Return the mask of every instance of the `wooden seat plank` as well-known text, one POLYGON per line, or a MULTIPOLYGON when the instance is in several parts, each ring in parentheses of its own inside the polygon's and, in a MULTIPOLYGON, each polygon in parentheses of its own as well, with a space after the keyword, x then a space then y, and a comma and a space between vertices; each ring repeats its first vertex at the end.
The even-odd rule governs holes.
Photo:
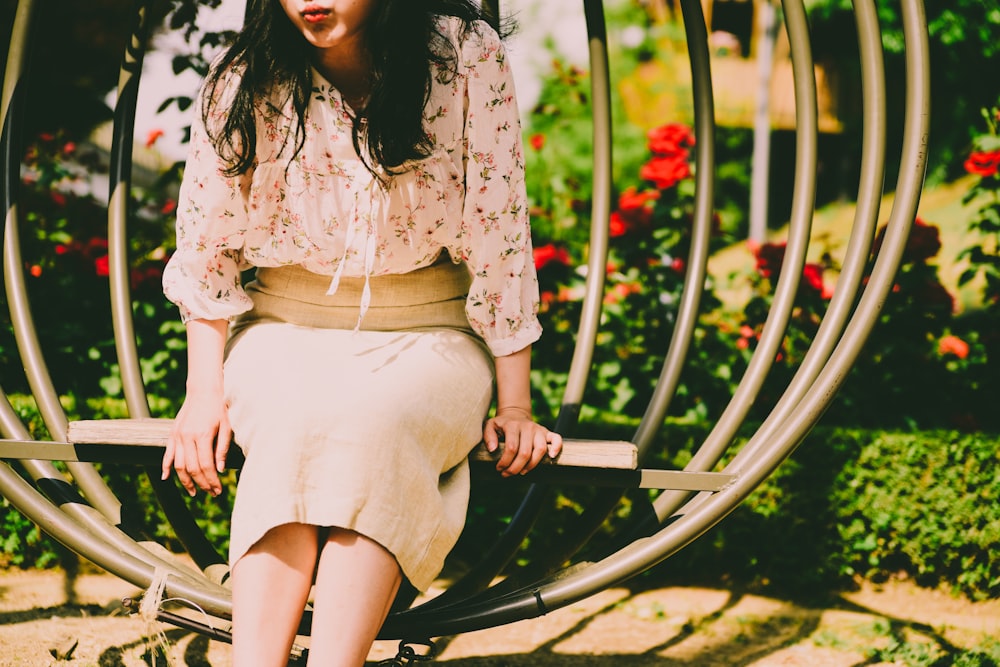
MULTIPOLYGON (((636 468, 634 444, 628 442, 568 440, 559 458, 540 466, 524 479, 533 482, 624 488, 665 489, 714 492, 723 490, 735 480, 735 475, 729 473, 636 468), (597 464, 620 464, 628 462, 631 466, 611 467, 597 464)), ((0 460, 18 459, 87 462, 158 467, 173 422, 168 419, 121 419, 72 422, 69 428, 70 439, 66 442, 0 439, 0 460)), ((490 469, 498 454, 491 454, 480 444, 470 456, 470 461, 479 468, 490 469)), ((238 469, 243 465, 242 452, 237 446, 229 451, 226 467, 238 469)))
MULTIPOLYGON (((165 447, 173 424, 173 419, 135 419, 83 420, 70 422, 67 440, 73 444, 127 445, 165 447)), ((562 452, 554 459, 546 458, 545 463, 559 466, 635 470, 638 464, 636 447, 632 442, 599 440, 565 439, 562 452)), ((499 452, 491 454, 481 442, 470 455, 470 460, 476 462, 490 462, 499 458, 499 452)))

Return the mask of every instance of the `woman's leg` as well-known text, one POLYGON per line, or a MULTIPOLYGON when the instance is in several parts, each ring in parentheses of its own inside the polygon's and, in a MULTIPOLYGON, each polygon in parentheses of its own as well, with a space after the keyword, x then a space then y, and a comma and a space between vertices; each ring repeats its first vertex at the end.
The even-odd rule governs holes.
POLYGON ((237 561, 233 568, 233 665, 244 665, 285 667, 311 586, 318 548, 317 527, 310 525, 292 523, 278 526, 270 530, 237 561))
POLYGON ((332 528, 325 544, 321 546, 314 596, 314 610, 308 664, 326 667, 359 667, 363 664, 388 612, 401 580, 399 565, 392 554, 375 541, 353 531, 332 528))

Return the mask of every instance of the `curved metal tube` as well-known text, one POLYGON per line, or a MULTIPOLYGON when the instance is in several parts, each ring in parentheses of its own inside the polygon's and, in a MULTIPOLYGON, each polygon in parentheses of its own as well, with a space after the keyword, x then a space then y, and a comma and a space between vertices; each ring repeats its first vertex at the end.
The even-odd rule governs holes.
POLYGON ((646 411, 632 440, 639 448, 641 460, 652 444, 669 408, 678 386, 683 365, 697 324, 701 298, 704 291, 714 210, 715 160, 715 128, 714 105, 706 24, 700 0, 682 0, 681 5, 687 39, 692 78, 696 141, 696 182, 692 240, 677 321, 655 390, 646 411))
MULTIPOLYGON (((590 368, 601 316, 608 248, 612 182, 612 148, 610 78, 607 51, 607 39, 602 0, 584 0, 591 68, 591 93, 593 109, 593 148, 594 181, 587 279, 582 311, 566 387, 554 430, 564 433, 575 427, 578 422, 582 398, 590 368)), ((466 598, 484 589, 511 560, 530 531, 548 496, 548 488, 532 485, 502 535, 481 560, 446 591, 425 605, 434 607, 453 603, 456 598, 466 598)))
MULTIPOLYGON (((670 338, 668 349, 656 387, 632 442, 638 446, 640 463, 646 458, 675 393, 684 361, 697 324, 700 301, 704 290, 714 209, 715 145, 714 102, 713 98, 706 23, 699 0, 682 0, 682 9, 689 53, 695 114, 696 156, 697 170, 692 240, 678 317, 670 338)), ((567 561, 590 541, 619 502, 622 490, 607 489, 601 491, 588 503, 584 512, 548 552, 510 575, 491 595, 496 595, 544 577, 567 561)))
POLYGON ((607 33, 602 0, 583 0, 587 28, 589 58, 591 73, 591 91, 593 122, 593 190, 586 290, 565 392, 556 426, 557 430, 567 431, 576 425, 594 351, 602 310, 609 240, 609 224, 611 207, 613 151, 611 109, 610 76, 607 46, 607 33))
POLYGON ((893 281, 916 208, 926 165, 926 143, 929 113, 928 48, 923 8, 918 0, 903 0, 904 27, 907 49, 907 100, 901 175, 884 246, 860 303, 841 343, 797 409, 793 424, 768 451, 768 456, 748 457, 745 448, 726 470, 740 472, 734 484, 702 502, 651 537, 637 540, 601 561, 487 604, 457 608, 426 616, 408 612, 391 617, 386 634, 403 629, 415 632, 426 629, 428 634, 445 634, 468 631, 537 616, 581 599, 597 591, 617 584, 661 561, 698 537, 734 509, 803 439, 831 399, 870 331, 893 281))
MULTIPOLYGON (((859 42, 859 54, 862 70, 863 108, 863 143, 858 196, 854 220, 837 289, 813 342, 791 382, 765 420, 744 446, 748 457, 771 442, 819 375, 838 341, 857 298, 858 289, 863 278, 876 226, 884 180, 885 144, 885 84, 880 32, 875 8, 870 0, 856 0, 855 11, 859 42)), ((683 497, 679 492, 668 495, 664 494, 657 508, 661 522, 679 507, 683 497)), ((702 502, 706 499, 703 494, 691 503, 702 502)))
POLYGON ((707 449, 717 461, 716 451, 725 449, 747 414, 772 364, 784 336, 804 267, 815 203, 818 120, 814 68, 804 7, 800 0, 785 0, 782 4, 784 9, 786 29, 790 43, 796 106, 796 144, 795 177, 789 228, 789 238, 773 301, 763 328, 763 333, 746 372, 731 401, 699 453, 707 449))
MULTIPOLYGON (((124 54, 119 79, 109 174, 108 237, 109 253, 109 279, 116 351, 126 403, 130 415, 135 418, 151 417, 138 355, 130 290, 127 223, 131 190, 131 175, 135 112, 148 33, 146 1, 135 0, 135 24, 124 54)), ((196 522, 172 480, 162 481, 158 469, 146 469, 146 475, 168 522, 187 551, 202 569, 223 566, 226 561, 209 542, 196 522)))
MULTIPOLYGON (((3 121, 0 152, 6 176, 3 191, 5 212, 3 263, 6 294, 16 341, 29 385, 47 429, 57 439, 64 439, 67 420, 44 361, 30 309, 26 288, 23 264, 20 252, 19 219, 16 202, 19 185, 20 147, 16 118, 24 101, 24 87, 27 65, 25 56, 33 12, 33 3, 29 0, 23 0, 18 5, 10 43, 2 100, 3 121)), ((120 503, 91 464, 72 463, 67 466, 91 504, 113 523, 121 523, 120 503)), ((24 462, 25 469, 36 478, 61 476, 51 464, 24 462)))
MULTIPOLYGON (((5 77, 3 104, 4 128, 0 143, 5 166, 4 203, 8 211, 4 239, 4 266, 8 300, 13 324, 29 383, 43 413, 43 419, 56 440, 65 440, 66 418, 47 371, 31 316, 19 249, 18 220, 15 200, 19 176, 18 129, 14 119, 23 100, 20 84, 25 73, 24 59, 31 20, 32 2, 23 0, 18 7, 5 77)), ((121 505, 92 465, 84 463, 66 463, 67 467, 86 497, 86 502, 50 462, 21 461, 22 466, 38 487, 43 490, 66 519, 87 530, 93 541, 101 541, 173 571, 180 577, 191 577, 171 563, 148 551, 128 534, 129 529, 122 526, 121 505)), ((30 435, 11 409, 5 394, 0 394, 0 403, 5 407, 4 420, 0 427, 6 437, 30 440, 30 435)), ((0 493, 9 498, 7 488, 0 483, 0 493)), ((17 508, 34 518, 30 512, 14 503, 17 508)))
MULTIPOLYGON (((789 237, 781 272, 760 340, 746 371, 729 403, 705 441, 685 467, 685 471, 706 471, 715 466, 728 449, 736 432, 745 419, 762 386, 785 335, 804 266, 810 235, 815 198, 818 109, 812 57, 805 11, 801 0, 784 0, 785 22, 791 49, 796 107, 796 149, 795 174, 789 237)), ((660 494, 654 503, 655 512, 660 521, 671 515, 690 495, 685 492, 668 491, 660 494)))
POLYGON ((886 128, 884 64, 880 48, 881 39, 876 10, 872 0, 855 0, 854 5, 859 42, 859 54, 862 76, 863 126, 860 175, 856 210, 843 266, 838 277, 837 288, 813 342, 788 387, 747 446, 770 440, 815 381, 832 354, 855 303, 864 275, 875 234, 885 175, 885 140, 886 128))
POLYGON ((131 186, 132 153, 135 111, 148 30, 144 3, 136 1, 135 24, 124 54, 119 79, 109 173, 108 238, 109 262, 109 279, 116 351, 124 394, 130 415, 136 418, 149 417, 150 413, 139 361, 130 292, 127 225, 131 186))
MULTIPOLYGON (((886 233, 868 282, 861 294, 857 307, 833 353, 816 380, 788 418, 775 446, 805 436, 826 409, 860 352, 871 330, 875 326, 900 264, 910 230, 916 214, 926 169, 926 151, 930 112, 930 76, 929 49, 923 3, 918 0, 904 0, 902 14, 906 54, 906 98, 900 170, 886 233)), ((750 468, 747 458, 737 455, 730 467, 734 472, 750 468)))
MULTIPOLYGON (((39 525, 42 530, 71 550, 104 568, 119 577, 143 589, 147 588, 161 566, 152 564, 105 541, 94 539, 94 535, 81 526, 71 521, 50 502, 21 478, 5 463, 0 463, 0 488, 7 499, 39 525)), ((171 597, 181 597, 196 603, 212 616, 231 617, 231 602, 228 590, 202 579, 192 579, 190 572, 166 570, 170 575, 167 581, 166 594, 171 597)))

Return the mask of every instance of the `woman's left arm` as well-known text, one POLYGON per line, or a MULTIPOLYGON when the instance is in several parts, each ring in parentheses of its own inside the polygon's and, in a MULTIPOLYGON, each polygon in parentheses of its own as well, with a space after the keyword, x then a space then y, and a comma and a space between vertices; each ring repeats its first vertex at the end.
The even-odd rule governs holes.
POLYGON ((497 469, 504 477, 527 473, 538 465, 546 455, 553 458, 561 452, 562 442, 561 436, 536 423, 532 416, 530 389, 530 369, 531 347, 529 346, 510 355, 495 357, 497 396, 496 414, 488 420, 484 427, 484 440, 489 451, 496 451, 503 440, 503 452, 497 464, 497 469))
POLYGON ((497 404, 495 415, 484 424, 484 440, 490 452, 504 446, 496 468, 505 476, 523 474, 535 468, 546 455, 557 456, 562 447, 562 437, 533 421, 530 383, 531 345, 542 333, 537 317, 538 289, 531 242, 521 132, 513 79, 501 39, 484 23, 463 42, 462 61, 467 90, 465 119, 466 159, 465 198, 461 226, 455 236, 460 245, 448 250, 468 263, 473 274, 466 310, 471 327, 484 339, 495 357, 497 404))

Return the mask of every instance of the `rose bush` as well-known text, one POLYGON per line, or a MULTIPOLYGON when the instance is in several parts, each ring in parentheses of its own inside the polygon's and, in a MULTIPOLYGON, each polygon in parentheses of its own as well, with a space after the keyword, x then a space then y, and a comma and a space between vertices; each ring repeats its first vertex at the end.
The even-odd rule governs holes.
POLYGON ((1000 417, 992 404, 1000 393, 1000 170, 1000 102, 982 110, 985 129, 973 138, 965 169, 976 177, 963 202, 972 209, 967 229, 976 241, 959 255, 968 264, 958 280, 960 285, 979 285, 979 308, 963 316, 956 326, 956 331, 969 344, 970 352, 963 357, 952 355, 949 366, 965 378, 971 414, 981 415, 976 421, 985 427, 1000 428, 1000 417))
MULTIPOLYGON (((640 416, 652 394, 673 331, 680 302, 691 235, 693 186, 689 149, 696 141, 689 126, 673 123, 651 130, 646 141, 651 156, 638 170, 641 183, 629 185, 619 192, 616 206, 610 217, 610 246, 602 323, 594 356, 594 372, 585 399, 593 414, 640 416)), ((570 246, 567 242, 536 235, 536 259, 542 295, 541 317, 547 332, 536 345, 541 363, 536 371, 536 383, 548 402, 547 409, 555 410, 573 351, 573 336, 581 312, 586 274, 586 245, 570 246)), ((732 366, 741 362, 726 334, 716 325, 699 325, 689 358, 690 366, 671 408, 673 416, 700 419, 718 412, 731 391, 730 381, 739 371, 732 366)), ((719 303, 709 289, 702 299, 703 311, 711 311, 719 303)))
MULTIPOLYGON (((120 393, 110 309, 106 202, 93 189, 107 169, 98 151, 64 136, 42 133, 25 151, 18 201, 22 215, 21 234, 23 261, 33 318, 57 392, 78 399, 79 404, 120 393)), ((177 345, 181 332, 175 328, 176 311, 164 301, 160 286, 161 272, 171 249, 174 199, 167 194, 172 175, 151 189, 134 188, 129 234, 130 282, 135 309, 136 332, 145 376, 153 393, 172 400, 183 387, 183 378, 177 376, 183 350, 177 345)), ((0 361, 7 391, 26 391, 9 323, 0 339, 0 361)))

